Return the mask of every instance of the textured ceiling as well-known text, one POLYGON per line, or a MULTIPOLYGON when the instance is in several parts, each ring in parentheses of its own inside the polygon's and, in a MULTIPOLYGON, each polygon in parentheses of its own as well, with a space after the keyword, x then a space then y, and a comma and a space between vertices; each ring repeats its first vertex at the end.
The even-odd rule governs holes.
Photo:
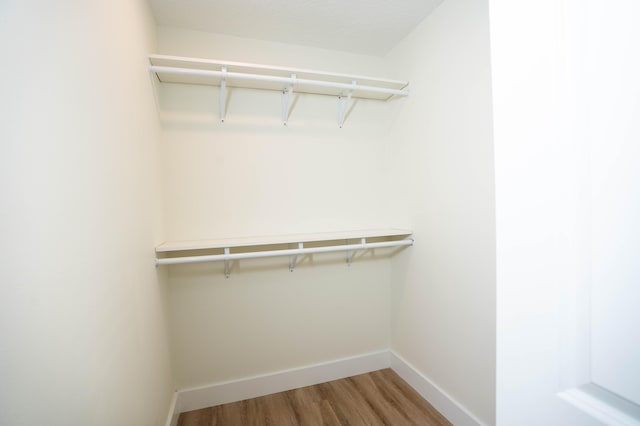
POLYGON ((195 30, 258 39, 281 42, 380 56, 385 54, 444 0, 149 0, 158 24, 195 30))

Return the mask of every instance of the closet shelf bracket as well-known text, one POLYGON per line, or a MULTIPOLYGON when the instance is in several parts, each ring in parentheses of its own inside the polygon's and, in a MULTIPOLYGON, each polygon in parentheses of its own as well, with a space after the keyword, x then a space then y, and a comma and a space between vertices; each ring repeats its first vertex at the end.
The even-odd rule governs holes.
MULTIPOLYGON (((355 250, 351 250, 347 251, 346 260, 348 266, 350 267, 353 259, 358 249, 353 249, 355 250)), ((361 238, 360 247, 360 249, 366 249, 367 244, 366 242, 366 238, 361 238)))
MULTIPOLYGON (((297 261, 298 254, 294 254, 289 256, 289 266, 290 272, 293 272, 297 261)), ((298 243, 298 250, 302 250, 304 249, 304 245, 302 242, 298 243)), ((292 247, 290 244, 290 248, 292 247)))
MULTIPOLYGON (((350 89, 345 100, 343 95, 338 95, 338 124, 341 129, 344 123, 345 118, 347 113, 352 99, 353 89, 350 89)), ((358 85, 355 80, 351 83, 354 88, 358 85)))
POLYGON ((226 112, 227 87, 227 67, 223 65, 221 69, 222 73, 220 80, 219 99, 219 109, 220 119, 221 123, 224 123, 226 112))
POLYGON ((224 272, 225 278, 229 278, 230 274, 230 248, 225 246, 224 251, 224 272))
POLYGON ((293 97, 293 89, 295 84, 296 78, 296 74, 291 74, 291 81, 289 85, 282 91, 282 117, 283 125, 287 126, 288 121, 291 109, 293 97))

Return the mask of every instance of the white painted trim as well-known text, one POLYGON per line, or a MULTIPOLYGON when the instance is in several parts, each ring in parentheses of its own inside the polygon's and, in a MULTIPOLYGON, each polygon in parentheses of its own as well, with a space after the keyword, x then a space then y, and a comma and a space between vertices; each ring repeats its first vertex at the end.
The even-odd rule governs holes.
MULTIPOLYGON (((389 352, 385 350, 298 368, 232 381, 216 383, 204 386, 176 391, 177 398, 174 409, 170 416, 177 418, 180 413, 261 396, 326 382, 366 373, 390 367, 389 352)), ((173 422, 170 426, 174 426, 173 422)))
POLYGON ((177 426, 177 424, 179 413, 176 413, 176 405, 178 394, 178 392, 174 392, 171 401, 167 418, 165 425, 166 426, 177 426))
POLYGON ((640 413, 640 409, 637 405, 611 394, 608 402, 603 398, 599 398, 598 391, 594 385, 586 385, 581 388, 573 388, 556 394, 561 398, 583 411, 592 417, 610 426, 640 426, 640 417, 635 417, 640 413), (612 398, 617 399, 618 407, 611 403, 612 398), (627 408, 626 412, 623 408, 627 408))
POLYGON ((465 408, 443 390, 421 373, 413 366, 395 352, 390 351, 390 364, 392 369, 445 417, 456 426, 482 426, 484 424, 465 408))

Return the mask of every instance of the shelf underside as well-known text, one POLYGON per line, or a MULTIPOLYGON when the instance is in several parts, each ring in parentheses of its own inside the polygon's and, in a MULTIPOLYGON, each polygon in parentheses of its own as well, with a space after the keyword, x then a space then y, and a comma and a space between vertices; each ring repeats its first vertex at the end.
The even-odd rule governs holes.
POLYGON ((299 234, 295 234, 271 236, 249 237, 217 239, 188 241, 171 241, 163 243, 156 247, 156 253, 166 253, 195 250, 201 250, 259 246, 319 242, 334 241, 357 240, 364 238, 393 238, 406 237, 412 234, 412 230, 389 228, 387 229, 374 229, 354 231, 348 231, 321 233, 299 234))

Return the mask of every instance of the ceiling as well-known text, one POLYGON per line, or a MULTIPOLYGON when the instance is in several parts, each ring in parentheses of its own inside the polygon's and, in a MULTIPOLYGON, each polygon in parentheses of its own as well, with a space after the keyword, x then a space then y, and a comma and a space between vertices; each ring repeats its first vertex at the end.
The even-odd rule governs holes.
POLYGON ((379 56, 384 55, 415 27, 425 17, 444 0, 149 0, 158 24, 168 26, 242 37, 295 44, 379 56))

